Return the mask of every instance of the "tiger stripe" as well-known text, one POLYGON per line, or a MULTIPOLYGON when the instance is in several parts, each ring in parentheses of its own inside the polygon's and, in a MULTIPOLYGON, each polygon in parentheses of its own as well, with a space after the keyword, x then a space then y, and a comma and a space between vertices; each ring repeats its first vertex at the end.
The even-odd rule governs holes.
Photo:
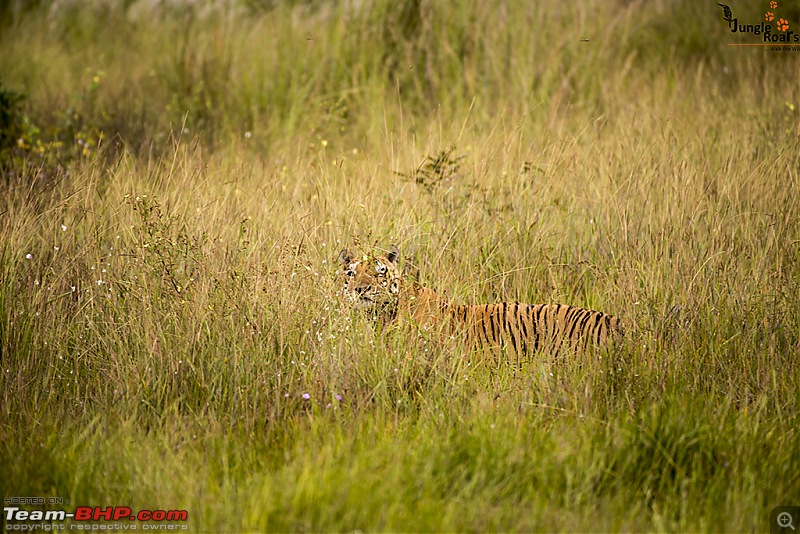
POLYGON ((402 317, 426 329, 437 327, 447 334, 464 339, 471 345, 492 347, 505 346, 518 355, 545 350, 558 354, 565 346, 575 350, 584 350, 592 346, 603 346, 623 334, 623 324, 618 317, 599 311, 563 304, 521 304, 517 302, 502 302, 494 304, 466 305, 453 304, 431 289, 404 278, 397 267, 398 251, 394 246, 387 256, 372 257, 373 265, 366 256, 360 260, 347 250, 343 250, 339 257, 345 275, 344 294, 364 310, 383 311, 385 321, 402 317))
MULTIPOLYGON (((516 353, 521 355, 547 348, 556 354, 567 346, 577 349, 585 349, 592 345, 604 346, 614 337, 621 333, 621 322, 617 317, 601 312, 580 307, 561 304, 520 305, 516 302, 502 302, 495 304, 467 305, 453 305, 444 301, 443 306, 438 303, 435 307, 443 310, 442 317, 450 320, 444 326, 445 332, 451 335, 464 335, 471 345, 491 346, 506 345, 516 353)), ((416 323, 420 326, 429 328, 438 324, 440 320, 433 319, 427 314, 420 314, 416 323)), ((405 309, 406 315, 414 320, 417 311, 413 307, 405 309)), ((425 298, 440 298, 426 288, 425 298)), ((424 309, 419 294, 412 302, 424 309)))

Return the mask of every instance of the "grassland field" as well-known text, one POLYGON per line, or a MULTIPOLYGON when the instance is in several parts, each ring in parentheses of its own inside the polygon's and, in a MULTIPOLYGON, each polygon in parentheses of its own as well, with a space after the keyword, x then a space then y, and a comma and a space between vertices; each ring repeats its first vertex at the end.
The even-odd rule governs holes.
MULTIPOLYGON (((800 503, 800 51, 743 46, 761 37, 731 32, 718 2, 687 0, 557 2, 391 1, 70 2, 0 3, 0 496, 58 497, 77 505, 189 511, 185 526, 195 532, 366 531, 767 532, 773 507, 800 503), (337 255, 346 246, 368 255, 394 244, 427 284, 457 302, 562 302, 615 313, 627 323, 625 339, 610 351, 555 357, 540 353, 518 365, 420 332, 372 323, 340 300, 337 255)), ((758 22, 770 11, 800 30, 800 4, 789 0, 731 2, 736 18, 758 22)))

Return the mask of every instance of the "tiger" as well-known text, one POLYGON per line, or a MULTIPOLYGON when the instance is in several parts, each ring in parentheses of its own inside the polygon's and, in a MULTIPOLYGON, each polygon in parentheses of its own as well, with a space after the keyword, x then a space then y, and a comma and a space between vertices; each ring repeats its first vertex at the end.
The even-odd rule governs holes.
POLYGON ((398 266, 399 250, 393 244, 387 254, 357 257, 347 249, 343 249, 338 257, 344 279, 342 294, 359 309, 385 322, 392 322, 400 318, 407 320, 425 330, 439 327, 449 336, 465 338, 469 346, 508 347, 519 355, 540 350, 558 353, 562 347, 570 346, 574 350, 586 350, 590 347, 606 347, 623 333, 623 322, 614 315, 581 307, 561 304, 522 304, 518 302, 503 302, 491 304, 456 304, 401 272, 398 266))

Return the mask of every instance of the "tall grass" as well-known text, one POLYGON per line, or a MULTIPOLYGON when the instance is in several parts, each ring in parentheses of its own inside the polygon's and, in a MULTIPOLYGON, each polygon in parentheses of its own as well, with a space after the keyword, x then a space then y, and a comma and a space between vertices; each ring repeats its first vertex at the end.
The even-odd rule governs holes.
POLYGON ((623 1, 578 3, 283 3, 252 3, 232 9, 169 8, 153 11, 56 3, 22 11, 8 8, 0 37, 3 86, 26 95, 15 111, 24 145, 5 148, 0 216, 0 399, 4 496, 61 496, 76 504, 188 510, 195 531, 395 530, 766 531, 771 507, 800 503, 800 421, 797 366, 800 349, 800 128, 797 54, 726 47, 730 34, 715 4, 623 1), (558 361, 544 353, 515 367, 496 355, 469 353, 421 334, 370 323, 339 301, 336 256, 356 240, 365 252, 395 243, 426 283, 459 302, 564 302, 616 313, 629 325, 625 341, 610 354, 576 355, 558 361), (430 170, 437 157, 446 159, 446 172, 430 170))

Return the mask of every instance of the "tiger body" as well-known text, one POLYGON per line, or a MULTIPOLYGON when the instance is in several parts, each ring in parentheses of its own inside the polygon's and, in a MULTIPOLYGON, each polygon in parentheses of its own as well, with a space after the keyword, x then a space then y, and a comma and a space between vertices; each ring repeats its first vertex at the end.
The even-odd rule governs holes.
POLYGON ((519 354, 541 350, 556 353, 566 346, 574 350, 584 350, 594 346, 604 346, 621 334, 622 324, 618 317, 609 314, 580 307, 560 304, 521 304, 517 302, 503 302, 483 305, 467 304, 454 304, 434 291, 402 276, 397 266, 398 250, 393 246, 388 255, 375 257, 373 263, 366 257, 358 261, 353 261, 353 255, 344 249, 340 255, 340 261, 345 269, 345 283, 343 293, 363 309, 373 312, 375 316, 386 321, 408 321, 425 330, 438 330, 451 337, 464 338, 470 346, 495 347, 504 346, 519 354))

